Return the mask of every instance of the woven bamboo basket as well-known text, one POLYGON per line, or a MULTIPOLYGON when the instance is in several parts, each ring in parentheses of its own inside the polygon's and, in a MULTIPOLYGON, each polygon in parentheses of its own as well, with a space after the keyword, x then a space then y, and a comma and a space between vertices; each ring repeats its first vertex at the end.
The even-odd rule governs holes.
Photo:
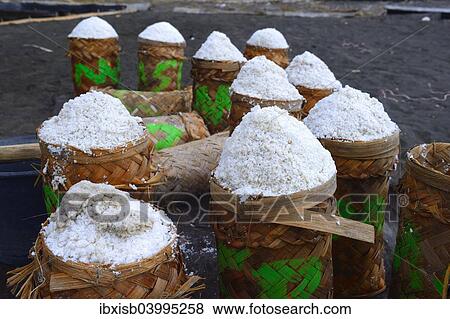
POLYGON ((102 298, 107 299, 130 298, 137 299, 160 298, 183 298, 198 290, 203 289, 204 285, 194 286, 200 278, 196 276, 189 277, 185 275, 182 256, 174 240, 154 256, 136 262, 114 266, 91 263, 65 261, 52 253, 45 243, 42 232, 38 237, 31 251, 32 262, 25 266, 16 269, 8 273, 9 277, 7 281, 8 286, 12 288, 17 297, 23 298, 54 299, 60 298, 83 299, 95 299, 102 298))
POLYGON ((334 287, 336 296, 340 298, 363 297, 368 297, 376 295, 384 291, 386 287, 383 254, 384 247, 383 238, 384 212, 388 197, 389 177, 394 169, 398 159, 399 145, 399 134, 397 133, 387 138, 368 142, 351 142, 332 140, 320 140, 325 148, 329 150, 336 164, 337 170, 337 188, 335 196, 338 201, 339 214, 343 217, 361 221, 373 225, 376 231, 374 244, 357 241, 339 236, 333 241, 334 287))
POLYGON ((400 222, 394 259, 394 269, 393 284, 391 290, 391 296, 398 298, 448 298, 450 267, 450 143, 433 143, 414 147, 408 153, 405 173, 400 184, 399 193, 407 195, 409 199, 408 205, 401 208, 400 222))
POLYGON ((303 99, 290 101, 286 100, 269 100, 261 99, 240 94, 233 92, 231 95, 232 106, 229 118, 230 133, 238 126, 241 121, 242 117, 251 110, 254 106, 258 105, 261 107, 277 106, 284 109, 288 110, 290 114, 300 120, 302 116, 302 108, 304 101, 303 99))
POLYGON ((306 100, 306 102, 302 109, 302 118, 305 118, 309 113, 311 109, 315 106, 317 102, 333 93, 333 89, 313 89, 302 86, 296 86, 296 87, 299 92, 306 100))
POLYGON ((148 92, 142 91, 120 90, 109 88, 99 89, 101 91, 106 93, 121 100, 121 101, 132 115, 136 116, 145 117, 159 116, 176 114, 179 112, 192 112, 192 87, 190 86, 180 90, 165 92, 148 92))
POLYGON ((76 95, 88 92, 91 87, 105 87, 109 86, 116 87, 120 80, 120 58, 119 60, 120 48, 118 38, 96 39, 69 38, 69 50, 67 56, 70 57, 72 66, 72 78, 76 95))
POLYGON ((231 298, 331 298, 333 294, 333 272, 331 246, 331 234, 285 225, 287 224, 261 221, 261 213, 269 215, 278 214, 284 209, 288 209, 288 214, 298 214, 299 211, 329 214, 333 214, 336 208, 335 201, 329 198, 312 201, 305 205, 304 197, 317 192, 323 194, 332 194, 336 186, 334 177, 327 184, 308 193, 298 193, 287 196, 277 197, 264 197, 257 199, 251 199, 242 204, 230 191, 223 188, 212 178, 211 183, 211 195, 210 210, 214 223, 214 230, 218 248, 219 278, 222 297, 231 298))
POLYGON ((202 118, 195 112, 188 113, 180 113, 176 115, 161 116, 144 118, 143 120, 150 134, 156 139, 155 146, 156 151, 166 148, 205 138, 210 136, 209 132, 202 118))
MULTIPOLYGON (((41 154, 41 163, 44 186, 44 198, 49 212, 53 212, 55 207, 50 203, 57 204, 60 197, 73 185, 85 179, 94 183, 107 183, 119 189, 130 192, 131 196, 137 199, 147 201, 152 200, 151 187, 159 181, 157 171, 151 164, 151 156, 154 146, 149 133, 145 131, 142 137, 125 145, 111 149, 93 149, 91 155, 73 147, 67 146, 53 145, 39 139, 41 154), (64 180, 57 185, 52 185, 55 176, 63 176, 64 180)), ((39 128, 37 132, 39 137, 39 128)))
POLYGON ((182 73, 183 63, 185 59, 184 52, 186 45, 185 43, 169 43, 147 40, 139 38, 138 43, 138 89, 144 91, 150 91, 155 92, 181 90, 182 73))
POLYGON ((231 107, 231 100, 229 94, 229 88, 231 84, 236 77, 241 67, 241 63, 232 61, 211 61, 192 58, 192 69, 191 73, 194 84, 193 87, 193 108, 202 116, 206 123, 211 134, 223 131, 228 127, 228 118, 231 107))
POLYGON ((257 56, 261 56, 263 55, 268 59, 272 61, 284 69, 289 65, 288 48, 276 48, 278 49, 270 48, 266 48, 247 44, 244 52, 244 56, 249 60, 257 56))

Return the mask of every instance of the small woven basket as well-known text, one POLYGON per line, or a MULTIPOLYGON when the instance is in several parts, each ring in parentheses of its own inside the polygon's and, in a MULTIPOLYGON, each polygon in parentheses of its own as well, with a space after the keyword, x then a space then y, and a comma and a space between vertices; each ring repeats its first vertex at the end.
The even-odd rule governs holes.
POLYGON ((147 40, 139 38, 138 43, 138 89, 144 91, 150 91, 155 92, 181 90, 182 73, 183 63, 185 59, 184 52, 186 45, 185 43, 169 43, 147 40))
POLYGON ((375 243, 372 244, 338 236, 333 242, 334 287, 336 297, 343 298, 370 297, 378 294, 385 290, 385 272, 383 256, 383 239, 384 212, 387 201, 390 175, 394 169, 398 159, 399 145, 399 134, 397 133, 387 138, 368 142, 351 142, 332 140, 320 140, 325 148, 329 150, 336 164, 337 172, 337 188, 335 196, 338 201, 338 209, 341 216, 370 224, 375 227, 375 243))
POLYGON ((121 101, 132 115, 142 117, 150 117, 176 114, 179 112, 192 112, 192 87, 190 86, 180 90, 164 92, 148 92, 142 91, 120 90, 109 88, 99 90, 106 93, 121 100, 121 101))
POLYGON ((290 101, 286 100, 268 100, 256 98, 240 94, 233 92, 231 95, 232 106, 229 118, 230 133, 238 126, 241 121, 242 117, 251 110, 254 106, 258 105, 261 107, 277 106, 284 109, 288 110, 290 114, 300 120, 302 116, 302 108, 304 101, 303 99, 290 101))
POLYGON ((192 69, 191 73, 194 84, 193 87, 193 108, 202 116, 206 123, 211 134, 223 131, 228 127, 228 118, 231 107, 231 101, 229 93, 229 89, 231 84, 236 77, 241 67, 242 63, 233 61, 211 61, 192 58, 192 69))
POLYGON ((66 56, 70 57, 72 66, 72 77, 74 85, 75 94, 77 95, 88 92, 92 87, 96 87, 100 88, 109 86, 116 87, 120 80, 120 47, 118 38, 96 39, 69 38, 69 50, 66 56))
POLYGON ((155 144, 155 150, 158 151, 170 147, 205 138, 210 136, 208 129, 202 118, 195 112, 191 112, 189 113, 180 113, 176 115, 161 116, 144 118, 143 120, 150 134, 157 140, 155 144))
MULTIPOLYGON (((231 298, 331 298, 333 294, 333 286, 332 282, 333 272, 331 249, 331 234, 290 226, 280 223, 261 222, 261 212, 277 216, 281 213, 286 213, 285 209, 292 209, 288 214, 296 214, 300 211, 307 212, 331 214, 335 213, 335 201, 328 199, 315 202, 305 206, 304 198, 310 193, 298 193, 287 196, 275 197, 264 197, 242 203, 230 191, 223 188, 212 177, 211 184, 211 195, 210 210, 214 223, 214 230, 218 249, 219 277, 222 297, 231 298)), ((332 194, 336 186, 334 177, 330 182, 314 191, 322 194, 332 194)))
POLYGON ((302 109, 302 118, 305 118, 309 113, 311 109, 315 106, 317 102, 333 93, 333 89, 313 89, 302 86, 296 86, 296 87, 299 92, 306 100, 306 102, 302 109))
POLYGON ((407 206, 401 208, 400 222, 394 259, 394 269, 393 284, 391 290, 392 297, 399 298, 448 298, 450 267, 450 143, 433 143, 414 147, 408 153, 405 173, 400 184, 399 193, 408 196, 409 201, 407 206))
MULTIPOLYGON (((146 201, 151 200, 151 186, 158 182, 158 175, 155 168, 151 165, 151 156, 154 146, 149 133, 145 131, 142 137, 125 145, 111 149, 93 149, 91 155, 73 147, 49 144, 39 138, 42 173, 44 187, 55 200, 45 199, 46 203, 54 202, 73 185, 83 180, 87 180, 96 183, 107 183, 125 191, 129 191, 132 197, 146 201), (55 175, 63 178, 58 184, 52 183, 55 175), (50 193, 51 189, 55 193, 50 193)), ((53 212, 55 207, 47 207, 49 213, 53 212)), ((39 137, 39 128, 37 132, 39 137)))
POLYGON ((12 288, 17 297, 27 299, 31 298, 46 299, 68 298, 77 299, 93 299, 104 298, 113 299, 126 298, 137 299, 160 298, 183 298, 198 290, 203 289, 204 285, 194 286, 200 278, 196 276, 189 277, 185 275, 182 256, 174 240, 154 256, 136 262, 114 266, 80 262, 66 261, 54 255, 46 245, 42 232, 38 237, 31 251, 32 263, 16 269, 8 273, 9 277, 7 281, 8 286, 12 288))
POLYGON ((270 48, 266 48, 247 44, 244 52, 244 56, 249 60, 257 56, 264 56, 268 59, 272 61, 284 69, 289 65, 288 48, 276 48, 278 49, 270 48))

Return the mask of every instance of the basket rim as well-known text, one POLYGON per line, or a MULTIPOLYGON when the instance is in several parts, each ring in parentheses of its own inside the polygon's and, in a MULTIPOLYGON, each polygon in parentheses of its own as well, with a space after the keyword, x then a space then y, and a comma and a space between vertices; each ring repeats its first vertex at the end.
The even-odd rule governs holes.
POLYGON ((246 43, 245 49, 251 49, 255 48, 256 49, 260 49, 277 52, 284 52, 288 53, 288 51, 290 47, 289 44, 287 48, 271 48, 255 45, 250 44, 246 43))
POLYGON ((231 90, 230 99, 233 101, 242 101, 247 103, 254 102, 262 104, 263 108, 265 106, 271 106, 278 105, 282 106, 293 105, 292 109, 285 109, 288 111, 300 111, 306 102, 306 100, 302 95, 300 99, 290 100, 263 99, 243 94, 231 90))
POLYGON ((409 149, 407 153, 406 160, 407 167, 409 172, 416 178, 427 184, 444 191, 449 192, 450 186, 450 175, 447 175, 438 170, 433 167, 428 167, 426 166, 418 160, 414 153, 424 146, 428 148, 436 144, 442 145, 446 145, 450 146, 450 143, 440 142, 435 142, 431 143, 417 145, 409 149))
POLYGON ((166 47, 185 48, 186 46, 186 41, 182 42, 169 42, 157 41, 143 38, 139 36, 138 37, 138 43, 140 44, 158 46, 162 47, 166 47))
POLYGON ((66 151, 70 151, 74 155, 82 156, 87 157, 94 157, 96 158, 109 155, 118 153, 123 151, 131 147, 136 147, 134 146, 140 145, 150 140, 150 133, 146 130, 144 125, 140 124, 144 130, 142 135, 134 140, 128 142, 124 144, 116 146, 110 149, 104 148, 91 148, 91 153, 87 153, 80 149, 71 145, 61 144, 56 144, 47 142, 40 137, 39 133, 41 128, 43 124, 41 124, 36 130, 37 137, 40 144, 44 146, 52 146, 57 148, 61 148, 66 151))
POLYGON ((192 68, 218 69, 223 70, 229 72, 237 71, 240 70, 241 66, 247 62, 242 61, 224 60, 226 61, 211 60, 201 59, 193 57, 190 58, 192 64, 192 68))
POLYGON ((91 38, 73 37, 69 37, 68 35, 67 39, 70 41, 75 40, 91 41, 93 42, 102 41, 109 40, 107 41, 114 40, 119 40, 119 36, 114 37, 102 38, 91 38))
POLYGON ((324 93, 328 93, 331 94, 336 91, 336 88, 331 87, 323 88, 325 87, 319 88, 315 88, 309 87, 302 85, 297 85, 290 83, 293 85, 300 91, 301 89, 305 90, 314 91, 314 92, 319 91, 324 93))

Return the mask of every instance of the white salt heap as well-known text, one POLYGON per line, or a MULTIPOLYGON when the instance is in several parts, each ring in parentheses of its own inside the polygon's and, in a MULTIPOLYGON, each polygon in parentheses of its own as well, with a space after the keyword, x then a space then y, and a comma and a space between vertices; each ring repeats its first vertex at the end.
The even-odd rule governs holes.
POLYGON ((145 127, 141 124, 142 118, 131 116, 120 100, 102 92, 97 92, 93 91, 79 96, 65 103, 58 115, 51 118, 43 123, 39 131, 39 138, 48 143, 62 145, 68 145, 79 149, 87 153, 91 153, 91 149, 96 148, 111 149, 115 147, 122 146, 143 136, 145 132, 145 127))
POLYGON ((390 136, 399 131, 398 126, 393 122, 385 111, 381 102, 367 94, 353 88, 348 86, 319 101, 304 120, 305 125, 310 129, 317 138, 332 139, 354 141, 368 141, 380 139, 390 136))
POLYGON ((239 94, 261 99, 270 100, 302 100, 303 98, 295 87, 289 83, 286 72, 279 66, 264 56, 257 56, 246 63, 241 69, 231 86, 230 90, 239 94))
POLYGON ((261 29, 254 32, 247 42, 248 45, 256 46, 265 48, 276 49, 285 49, 290 48, 288 44, 282 33, 274 28, 264 28, 266 29, 261 29))
POLYGON ((268 107, 262 108, 256 106, 242 118, 241 122, 226 141, 218 165, 213 175, 222 187, 229 189, 243 199, 249 196, 274 196, 293 193, 314 188, 323 184, 330 180, 336 172, 335 164, 330 154, 311 133, 304 124, 288 114, 288 112, 277 107, 268 107))
POLYGON ((106 21, 98 17, 94 16, 83 20, 79 22, 68 36, 68 38, 73 38, 96 39, 117 38, 118 35, 112 26, 106 21))
POLYGON ((68 207, 63 213, 60 207, 51 217, 49 224, 43 228, 45 242, 52 253, 66 261, 75 261, 89 263, 109 264, 114 265, 134 262, 153 256, 175 239, 176 235, 176 230, 174 225, 166 216, 163 211, 157 209, 150 204, 131 199, 128 193, 117 190, 113 187, 105 184, 96 184, 86 181, 82 181, 73 186, 65 195, 61 207, 68 207), (118 222, 106 221, 113 216, 118 216, 122 208, 122 217, 118 222), (66 205, 70 200, 70 205, 66 205))
POLYGON ((228 37, 223 33, 217 31, 213 31, 195 54, 193 57, 197 59, 209 60, 216 61, 232 61, 243 62, 247 61, 241 52, 233 45, 228 37))
POLYGON ((304 53, 295 57, 286 69, 290 83, 296 86, 301 86, 312 89, 327 89, 340 88, 341 84, 335 77, 333 73, 323 61, 315 55, 306 50, 304 53))
POLYGON ((169 43, 185 43, 185 39, 182 35, 174 26, 167 22, 158 22, 149 26, 137 36, 142 39, 155 41, 169 43))

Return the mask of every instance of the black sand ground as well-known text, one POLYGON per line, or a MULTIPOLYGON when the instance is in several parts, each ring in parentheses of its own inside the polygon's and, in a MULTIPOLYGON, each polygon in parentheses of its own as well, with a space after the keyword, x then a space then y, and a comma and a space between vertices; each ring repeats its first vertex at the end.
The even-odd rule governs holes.
MULTIPOLYGON (((242 49, 246 39, 258 28, 273 26, 283 32, 291 46, 291 56, 309 50, 321 57, 344 83, 368 92, 382 101, 391 117, 402 128, 401 141, 403 151, 416 144, 437 141, 449 141, 450 111, 450 21, 432 16, 432 22, 422 22, 419 15, 340 19, 336 18, 308 18, 236 15, 192 15, 152 11, 105 18, 118 30, 122 47, 122 86, 134 89, 137 81, 136 72, 136 35, 147 25, 160 20, 170 21, 183 33, 188 43, 187 54, 191 56, 213 29, 227 33, 235 44, 242 49)), ((1 112, 0 127, 0 137, 33 134, 36 127, 48 117, 56 114, 61 106, 61 102, 72 95, 69 60, 64 56, 67 45, 66 36, 78 21, 65 21, 0 27, 0 108, 1 112), (40 46, 53 51, 48 52, 35 47, 40 46)), ((206 229, 195 231, 186 226, 186 236, 192 244, 185 249, 202 247, 207 251, 210 245, 210 231, 206 229)), ((395 238, 395 223, 387 224, 385 230, 389 260, 395 238)), ((210 259, 201 265, 201 274, 213 273, 214 259, 210 259)), ((184 81, 188 84, 190 65, 186 63, 184 81)), ((5 296, 0 284, 0 297, 5 296)), ((0 281, 4 281, 2 272, 0 268, 0 281)), ((214 277, 209 280, 214 285, 214 277)))

